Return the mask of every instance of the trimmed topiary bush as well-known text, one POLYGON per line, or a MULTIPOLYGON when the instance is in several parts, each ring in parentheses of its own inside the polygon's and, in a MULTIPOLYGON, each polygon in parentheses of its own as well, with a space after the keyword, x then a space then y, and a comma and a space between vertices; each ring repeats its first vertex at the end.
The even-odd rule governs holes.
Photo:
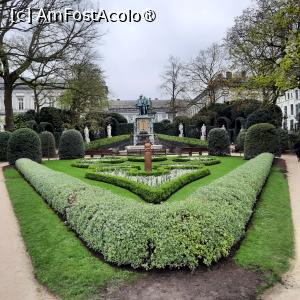
POLYGON ((219 128, 215 128, 210 131, 208 137, 208 149, 209 155, 221 156, 226 155, 230 155, 230 142, 228 134, 226 130, 219 128))
POLYGON ((130 201, 126 198, 99 187, 92 186, 78 179, 35 163, 27 159, 18 160, 16 165, 18 169, 36 190, 48 203, 51 207, 62 215, 66 222, 87 245, 96 252, 101 253, 106 261, 120 265, 129 265, 135 268, 154 269, 188 267, 193 270, 202 263, 208 266, 222 258, 228 256, 232 248, 245 234, 245 230, 252 214, 254 205, 268 177, 273 159, 273 154, 264 153, 204 187, 200 187, 185 200, 172 202, 166 205, 150 205, 137 201, 130 201))
POLYGON ((56 152, 55 141, 54 135, 51 132, 45 131, 40 134, 40 135, 42 150, 42 154, 45 158, 46 157, 52 158, 56 156, 56 152))
POLYGON ((0 161, 6 161, 7 159, 7 150, 9 138, 11 137, 11 132, 0 132, 0 161))
POLYGON ((80 158, 84 157, 85 154, 84 143, 82 136, 80 132, 74 129, 64 131, 60 139, 59 148, 59 158, 62 159, 71 159, 80 158))
POLYGON ((246 134, 247 133, 244 129, 242 132, 241 130, 237 137, 236 144, 236 151, 243 152, 244 150, 244 145, 246 134))
POLYGON ((245 140, 245 149, 244 153, 245 159, 250 159, 262 153, 267 152, 272 153, 278 155, 280 154, 279 148, 279 141, 280 143, 278 132, 274 125, 267 123, 260 123, 262 124, 257 124, 250 127, 247 132, 245 140))
POLYGON ((15 164, 16 160, 20 158, 28 158, 41 164, 42 159, 41 142, 39 136, 36 132, 31 129, 27 128, 22 128, 13 132, 8 142, 7 153, 7 157, 10 164, 15 164))
POLYGON ((288 131, 281 128, 279 128, 278 127, 277 132, 279 136, 280 144, 280 152, 282 153, 289 149, 289 138, 288 131))

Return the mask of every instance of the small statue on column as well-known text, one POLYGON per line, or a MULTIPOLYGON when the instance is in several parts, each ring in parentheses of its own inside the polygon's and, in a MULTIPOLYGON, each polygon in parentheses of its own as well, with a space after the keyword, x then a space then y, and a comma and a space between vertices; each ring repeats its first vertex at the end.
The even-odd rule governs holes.
POLYGON ((107 129, 107 137, 110 138, 112 137, 112 128, 110 124, 108 124, 107 129))
POLYGON ((180 123, 179 126, 179 130, 180 134, 179 132, 179 137, 184 137, 184 132, 183 134, 184 127, 182 123, 180 123))
POLYGON ((206 140, 206 126, 204 123, 201 128, 201 140, 206 140))
POLYGON ((84 131, 85 141, 86 143, 90 143, 89 132, 89 130, 87 126, 85 126, 84 131))
POLYGON ((145 172, 151 172, 152 170, 152 146, 150 142, 146 142, 144 146, 144 168, 145 172))

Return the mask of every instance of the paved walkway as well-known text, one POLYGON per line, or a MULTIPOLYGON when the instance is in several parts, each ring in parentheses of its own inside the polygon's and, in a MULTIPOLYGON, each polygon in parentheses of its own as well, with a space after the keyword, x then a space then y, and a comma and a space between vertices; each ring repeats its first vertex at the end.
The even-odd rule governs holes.
POLYGON ((300 161, 298 164, 296 156, 292 155, 284 155, 282 158, 286 160, 288 172, 288 180, 291 200, 292 214, 295 234, 295 259, 292 266, 291 270, 284 276, 283 280, 283 284, 278 284, 266 292, 262 297, 263 300, 300 300, 300 161))
POLYGON ((19 226, 9 199, 4 180, 2 168, 6 164, 0 164, 0 254, 0 299, 11 300, 54 300, 56 298, 47 293, 47 291, 36 282, 33 274, 33 270, 30 259, 26 252, 24 244, 20 234, 19 226))

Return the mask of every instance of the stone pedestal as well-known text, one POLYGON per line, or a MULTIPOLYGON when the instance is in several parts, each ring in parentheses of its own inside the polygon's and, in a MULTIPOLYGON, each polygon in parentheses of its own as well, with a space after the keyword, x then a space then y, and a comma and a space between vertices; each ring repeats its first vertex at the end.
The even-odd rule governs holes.
POLYGON ((151 145, 150 143, 146 143, 144 147, 144 168, 145 172, 151 172, 152 170, 152 150, 151 145))
POLYGON ((153 126, 154 122, 153 117, 145 115, 141 115, 136 117, 134 123, 134 145, 143 145, 147 142, 149 142, 154 145, 154 131, 153 126))

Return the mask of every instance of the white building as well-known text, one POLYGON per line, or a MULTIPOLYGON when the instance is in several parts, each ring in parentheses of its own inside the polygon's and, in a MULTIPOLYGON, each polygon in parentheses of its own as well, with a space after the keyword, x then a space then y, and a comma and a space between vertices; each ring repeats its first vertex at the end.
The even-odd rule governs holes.
MULTIPOLYGON (((28 85, 24 84, 20 84, 15 87, 13 91, 12 98, 12 104, 14 113, 23 113, 29 110, 35 110, 34 97, 34 93, 32 89, 28 85)), ((42 107, 52 106, 56 106, 56 101, 59 96, 62 92, 62 89, 52 88, 43 90, 43 95, 41 95, 42 99, 42 107)), ((3 80, 0 80, 0 125, 5 123, 5 119, 4 92, 4 85, 3 80)))
POLYGON ((299 119, 300 107, 300 89, 296 87, 296 89, 286 91, 283 95, 279 97, 277 101, 277 105, 281 108, 283 115, 283 128, 292 131, 300 128, 298 123, 299 119))

